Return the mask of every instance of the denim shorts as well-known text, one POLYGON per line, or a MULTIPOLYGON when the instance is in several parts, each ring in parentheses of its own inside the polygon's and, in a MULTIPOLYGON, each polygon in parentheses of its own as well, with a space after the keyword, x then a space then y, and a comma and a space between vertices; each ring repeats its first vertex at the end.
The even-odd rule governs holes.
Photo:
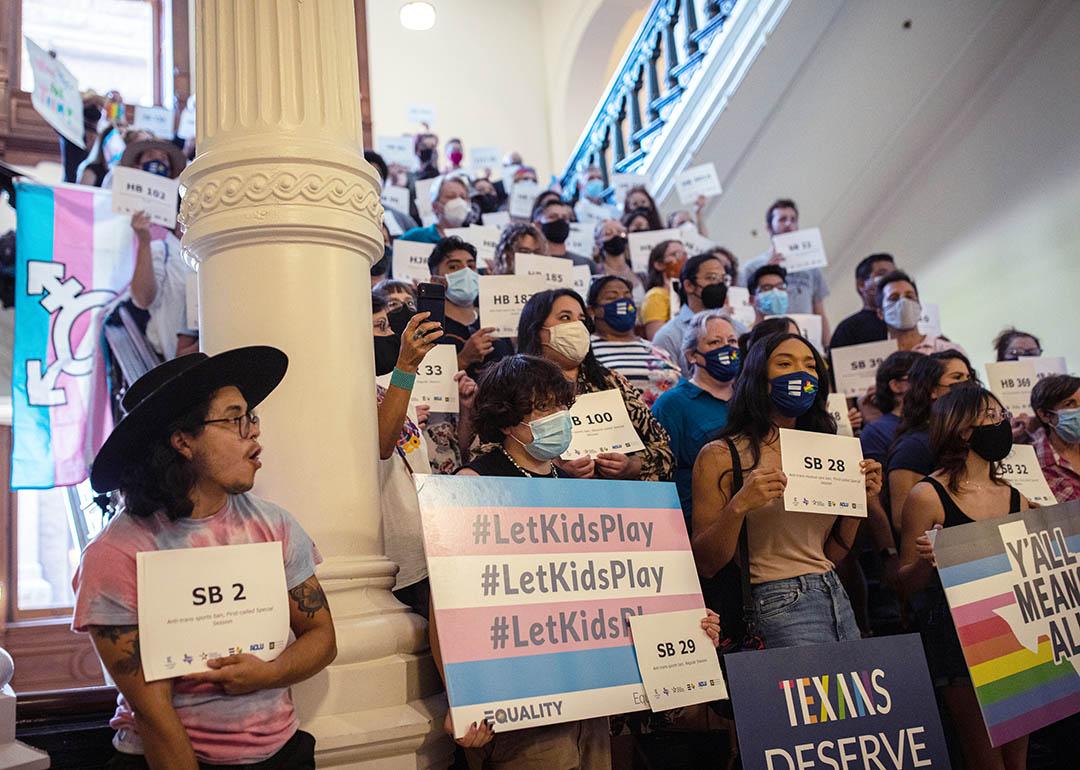
POLYGON ((854 640, 862 638, 849 599, 835 571, 770 581, 752 586, 757 625, 767 648, 775 648, 854 640))

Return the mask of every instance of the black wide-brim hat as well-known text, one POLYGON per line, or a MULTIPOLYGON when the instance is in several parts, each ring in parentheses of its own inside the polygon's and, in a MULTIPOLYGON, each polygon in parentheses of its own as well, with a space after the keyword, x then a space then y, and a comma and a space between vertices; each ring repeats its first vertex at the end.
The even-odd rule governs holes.
POLYGON ((240 390, 250 409, 262 402, 282 380, 288 367, 288 357, 281 350, 267 346, 248 346, 209 356, 200 352, 179 357, 155 367, 130 386, 122 401, 126 414, 115 427, 97 454, 91 467, 90 480, 95 491, 102 493, 117 489, 125 467, 146 456, 149 444, 161 435, 168 425, 218 389, 233 385, 240 390))

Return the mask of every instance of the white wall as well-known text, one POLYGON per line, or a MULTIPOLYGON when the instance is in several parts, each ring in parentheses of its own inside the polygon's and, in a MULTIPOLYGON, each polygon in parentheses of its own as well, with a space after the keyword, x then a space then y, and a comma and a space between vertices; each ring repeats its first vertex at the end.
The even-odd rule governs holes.
POLYGON ((531 0, 449 0, 435 3, 438 18, 433 29, 421 32, 405 30, 399 20, 400 1, 376 0, 367 3, 372 115, 375 136, 414 133, 421 127, 406 121, 409 104, 431 104, 436 110, 436 123, 432 127, 443 143, 454 135, 464 139, 467 157, 470 146, 498 146, 503 154, 515 148, 545 176, 552 172, 545 67, 546 56, 541 37, 541 4, 531 0))
MULTIPOLYGON (((1039 335, 1048 354, 1066 356, 1072 372, 1080 369, 1080 103, 1080 4, 1070 3, 1064 13, 1039 20, 942 137, 853 244, 856 254, 878 248, 902 250, 904 263, 917 277, 923 296, 942 303, 945 331, 967 348, 977 366, 992 360, 990 339, 1008 323, 1039 335)), ((848 276, 832 276, 838 295, 829 308, 835 317, 854 308, 848 276)))

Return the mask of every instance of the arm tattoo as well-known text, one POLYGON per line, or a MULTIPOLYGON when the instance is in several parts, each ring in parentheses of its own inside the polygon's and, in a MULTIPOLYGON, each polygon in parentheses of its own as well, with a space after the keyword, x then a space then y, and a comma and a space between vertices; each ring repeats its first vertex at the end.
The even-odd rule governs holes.
POLYGON ((120 649, 118 657, 112 667, 116 674, 123 675, 136 675, 141 669, 141 663, 138 625, 128 625, 126 626, 94 626, 93 631, 94 636, 101 641, 107 641, 114 645, 118 645, 124 637, 130 636, 120 649))
POLYGON ((326 596, 316 577, 312 576, 301 584, 288 591, 290 598, 296 603, 298 610, 306 614, 307 618, 313 618, 317 612, 323 609, 329 609, 326 596))

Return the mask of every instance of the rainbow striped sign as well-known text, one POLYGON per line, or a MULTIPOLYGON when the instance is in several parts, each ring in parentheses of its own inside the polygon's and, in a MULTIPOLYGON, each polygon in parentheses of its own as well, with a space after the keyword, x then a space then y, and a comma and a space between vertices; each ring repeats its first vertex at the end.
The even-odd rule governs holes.
POLYGON ((646 709, 648 702, 636 661, 627 618, 631 615, 694 609, 705 609, 675 485, 668 483, 593 480, 442 476, 416 476, 434 608, 453 722, 459 738, 472 722, 487 721, 499 732, 646 709))
POLYGON ((130 283, 134 264, 134 246, 129 217, 113 214, 110 191, 84 186, 70 185, 46 186, 17 182, 16 281, 13 372, 13 418, 12 489, 43 488, 77 484, 87 477, 89 463, 113 427, 106 371, 100 343, 105 312, 130 283))
POLYGON ((996 747, 1080 711, 1080 677, 1077 672, 1080 661, 1080 500, 1007 517, 940 530, 934 543, 938 569, 992 744, 996 747))

